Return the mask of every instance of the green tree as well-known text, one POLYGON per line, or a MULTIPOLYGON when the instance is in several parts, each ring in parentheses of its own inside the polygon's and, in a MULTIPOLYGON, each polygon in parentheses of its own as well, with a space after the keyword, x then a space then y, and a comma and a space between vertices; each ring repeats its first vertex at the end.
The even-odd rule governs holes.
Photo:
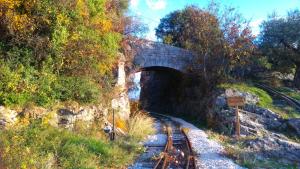
POLYGON ((244 64, 247 59, 251 54, 254 49, 253 41, 254 37, 246 21, 242 19, 240 15, 236 13, 233 8, 224 9, 221 13, 220 6, 212 1, 212 3, 205 9, 201 9, 195 6, 189 6, 182 10, 175 11, 164 17, 156 30, 156 35, 162 42, 194 51, 196 53, 198 60, 198 64, 201 64, 201 72, 206 80, 208 78, 207 74, 208 74, 215 79, 220 79, 220 75, 233 69, 234 66, 244 64))
POLYGON ((297 10, 290 11, 285 18, 278 17, 276 14, 269 16, 268 20, 264 21, 261 27, 262 29, 260 40, 260 47, 264 54, 268 56, 271 62, 274 66, 273 68, 281 71, 282 72, 289 73, 293 71, 293 67, 295 70, 294 85, 298 88, 300 88, 300 47, 299 49, 300 41, 300 11, 296 9, 297 10))

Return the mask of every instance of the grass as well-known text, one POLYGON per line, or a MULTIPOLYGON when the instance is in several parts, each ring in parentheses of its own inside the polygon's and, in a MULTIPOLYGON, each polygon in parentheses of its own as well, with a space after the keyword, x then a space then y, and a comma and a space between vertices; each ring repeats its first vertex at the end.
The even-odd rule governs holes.
POLYGON ((300 118, 300 113, 294 108, 288 105, 281 106, 275 105, 272 97, 265 91, 261 89, 256 87, 250 83, 238 83, 232 84, 226 83, 218 86, 218 87, 223 89, 227 89, 229 88, 238 90, 244 92, 248 92, 255 95, 259 97, 259 99, 258 106, 269 109, 273 111, 283 118, 285 119, 294 118, 300 118))
POLYGON ((136 114, 132 117, 130 119, 128 123, 128 135, 133 138, 137 140, 142 140, 145 136, 146 135, 154 134, 155 131, 153 127, 154 120, 148 116, 142 113, 137 113, 139 114, 136 114))
POLYGON ((299 118, 300 118, 300 112, 298 111, 294 108, 288 105, 281 106, 277 106, 275 105, 271 108, 270 109, 279 115, 284 119, 299 118))
POLYGON ((127 124, 130 126, 128 135, 123 137, 119 137, 114 143, 107 140, 98 123, 90 128, 86 128, 80 127, 80 122, 74 131, 55 128, 45 124, 41 120, 37 120, 26 126, 0 131, 0 145, 1 159, 0 163, 7 168, 34 169, 44 168, 55 169, 77 169, 120 168, 124 168, 133 162, 138 155, 145 150, 139 142, 145 138, 147 134, 154 133, 152 119, 143 114, 138 114, 127 124))

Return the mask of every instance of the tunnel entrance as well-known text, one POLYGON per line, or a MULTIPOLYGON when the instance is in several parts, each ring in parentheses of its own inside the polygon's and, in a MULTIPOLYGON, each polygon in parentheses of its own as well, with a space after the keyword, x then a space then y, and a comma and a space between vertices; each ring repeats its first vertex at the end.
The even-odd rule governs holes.
POLYGON ((163 114, 167 114, 184 116, 201 120, 206 118, 205 110, 207 105, 206 98, 207 92, 202 79, 194 75, 190 74, 183 73, 177 70, 171 68, 161 67, 148 67, 142 69, 140 73, 135 73, 135 87, 129 90, 129 96, 136 96, 131 98, 131 100, 139 101, 140 105, 142 109, 151 112, 155 112, 163 114))
POLYGON ((181 90, 183 78, 183 74, 180 72, 174 69, 162 67, 151 67, 142 70, 140 83, 141 85, 140 102, 143 109, 147 111, 161 113, 169 113, 174 112, 176 108, 175 106, 178 101, 177 99, 181 97, 181 90))

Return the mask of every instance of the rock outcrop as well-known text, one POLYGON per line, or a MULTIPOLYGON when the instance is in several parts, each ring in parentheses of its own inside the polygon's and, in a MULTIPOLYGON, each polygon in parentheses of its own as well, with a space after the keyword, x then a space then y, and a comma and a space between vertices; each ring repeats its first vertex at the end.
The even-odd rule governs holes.
POLYGON ((72 129, 77 121, 82 121, 85 125, 89 126, 96 119, 98 119, 107 115, 107 109, 101 106, 97 106, 77 107, 71 107, 65 106, 67 107, 52 111, 47 109, 37 107, 31 108, 27 108, 20 112, 13 110, 0 106, 0 129, 4 129, 17 123, 19 119, 25 118, 29 120, 37 119, 41 119, 45 122, 55 127, 60 127, 70 129, 72 129))
POLYGON ((282 162, 292 163, 294 164, 296 163, 299 167, 300 165, 300 144, 290 141, 284 136, 280 134, 274 133, 270 133, 263 137, 259 137, 253 140, 250 140, 245 143, 246 147, 247 147, 253 152, 255 152, 255 155, 270 158, 274 158, 274 157, 278 159, 282 162))
POLYGON ((215 102, 216 106, 221 107, 221 108, 226 106, 227 104, 227 98, 229 97, 240 96, 245 98, 245 100, 246 104, 251 105, 256 105, 259 101, 259 97, 255 95, 248 92, 243 92, 233 89, 226 89, 224 93, 217 97, 216 101, 215 102))
POLYGON ((65 128, 72 129, 77 121, 81 121, 85 123, 88 127, 93 122, 99 113, 104 114, 106 110, 103 111, 103 109, 101 106, 97 107, 96 106, 93 106, 89 107, 81 107, 77 110, 64 109, 60 109, 57 114, 58 122, 58 126, 64 127, 65 128))
POLYGON ((216 128, 222 132, 230 135, 234 134, 235 128, 235 110, 227 106, 226 98, 230 96, 241 96, 245 97, 246 104, 240 112, 241 136, 250 136, 255 137, 255 139, 249 140, 244 143, 250 152, 254 152, 254 156, 261 156, 261 158, 267 158, 272 157, 280 159, 283 157, 284 161, 283 162, 300 165, 300 144, 292 141, 287 137, 283 134, 279 134, 282 132, 286 134, 287 130, 290 134, 292 131, 296 135, 300 136, 300 119, 292 119, 286 120, 282 118, 271 110, 265 108, 259 107, 256 105, 259 101, 258 97, 246 92, 242 92, 235 90, 229 89, 224 92, 217 97, 215 101, 214 114, 214 120, 217 125, 216 128))
POLYGON ((218 123, 217 128, 223 131, 226 131, 227 134, 233 134, 234 132, 235 114, 234 109, 227 106, 227 97, 238 96, 242 96, 245 98, 246 104, 240 111, 241 134, 246 136, 251 135, 261 135, 267 131, 265 130, 285 130, 288 125, 296 130, 297 126, 297 120, 289 120, 290 122, 283 119, 278 115, 272 111, 268 109, 257 106, 257 104, 259 101, 259 97, 247 92, 242 92, 235 90, 231 89, 227 89, 224 93, 218 96, 215 101, 214 114, 215 119, 218 123))
POLYGON ((3 128, 1 129, 14 125, 17 121, 17 117, 18 113, 16 111, 8 109, 2 106, 0 106, 0 129, 3 128))
POLYGON ((129 119, 130 111, 130 104, 128 95, 127 90, 126 81, 125 62, 126 62, 125 58, 123 54, 119 54, 118 73, 117 83, 115 87, 118 92, 116 97, 112 100, 112 108, 117 112, 118 116, 122 118, 123 119, 129 119))
POLYGON ((297 119, 289 119, 287 122, 287 126, 291 129, 295 131, 298 135, 299 137, 300 135, 300 118, 295 118, 297 119))

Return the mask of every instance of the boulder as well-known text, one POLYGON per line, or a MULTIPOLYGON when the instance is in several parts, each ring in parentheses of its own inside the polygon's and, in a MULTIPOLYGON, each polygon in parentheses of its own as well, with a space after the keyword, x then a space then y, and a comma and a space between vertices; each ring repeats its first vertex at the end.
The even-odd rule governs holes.
POLYGON ((279 159, 284 159, 281 157, 284 157, 285 162, 287 162, 293 164, 297 163, 296 164, 300 165, 300 144, 295 142, 289 141, 284 135, 276 133, 269 133, 264 136, 265 137, 260 137, 253 140, 248 140, 245 144, 248 148, 252 150, 252 152, 256 152, 256 155, 259 155, 263 157, 268 158, 270 157, 273 158, 275 157, 279 159))
POLYGON ((24 116, 25 117, 32 119, 37 119, 41 118, 47 114, 48 112, 48 110, 44 108, 40 107, 39 107, 33 106, 35 107, 30 107, 24 108, 22 112, 20 114, 24 116))
POLYGON ((10 126, 16 123, 17 121, 17 117, 18 113, 16 111, 8 109, 2 106, 0 106, 0 128, 2 128, 2 129, 10 126))
POLYGON ((66 109, 61 109, 59 110, 58 111, 58 126, 60 126, 66 128, 71 129, 73 128, 76 121, 76 115, 73 111, 66 109))
POLYGON ((60 109, 57 114, 58 116, 58 126, 61 126, 65 128, 72 129, 77 121, 81 121, 85 123, 88 126, 96 119, 106 114, 107 113, 107 109, 103 109, 103 107, 101 106, 91 106, 87 107, 79 107, 77 111, 66 109, 60 109))
POLYGON ((253 106, 255 106, 259 101, 259 97, 255 95, 248 92, 243 92, 233 89, 226 89, 224 93, 216 97, 215 102, 215 106, 219 107, 220 108, 225 108, 227 105, 227 98, 230 97, 240 96, 245 98, 246 105, 250 107, 253 106))
POLYGON ((91 122, 95 119, 95 115, 96 109, 95 111, 94 107, 89 107, 91 108, 83 108, 78 112, 76 116, 76 120, 79 120, 87 122, 91 122))
POLYGON ((227 104, 227 102, 225 94, 221 94, 223 95, 218 96, 215 101, 215 105, 220 108, 222 108, 226 106, 227 104))
POLYGON ((267 129, 276 130, 280 128, 284 123, 284 120, 278 115, 272 111, 268 109, 263 108, 255 106, 250 108, 246 106, 245 109, 246 110, 249 112, 248 114, 250 114, 251 111, 253 113, 251 114, 256 114, 256 120, 261 124, 267 129))
POLYGON ((240 96, 245 98, 246 104, 252 105, 256 105, 259 101, 259 97, 255 95, 248 92, 242 92, 238 90, 232 89, 226 89, 225 92, 226 99, 228 97, 240 96))

